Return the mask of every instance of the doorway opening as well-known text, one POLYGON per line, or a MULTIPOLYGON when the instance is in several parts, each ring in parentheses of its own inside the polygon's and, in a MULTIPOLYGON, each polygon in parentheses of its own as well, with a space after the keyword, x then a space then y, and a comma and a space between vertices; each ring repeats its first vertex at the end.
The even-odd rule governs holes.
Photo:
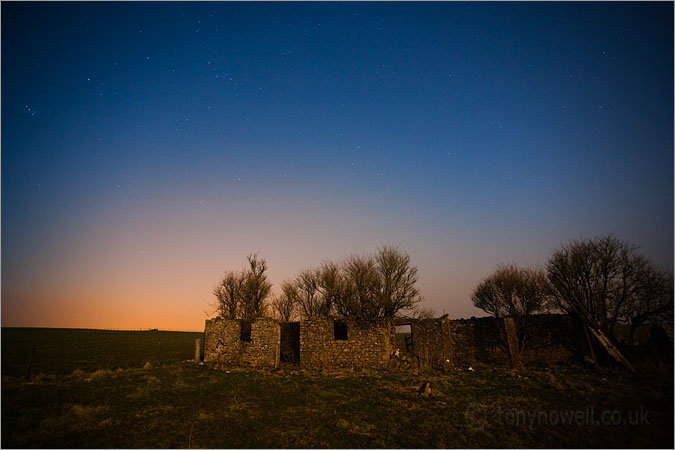
POLYGON ((300 356, 299 352, 300 348, 300 322, 284 322, 280 324, 281 331, 280 344, 280 362, 296 365, 299 365, 300 360, 300 356))
POLYGON ((410 324, 405 324, 401 325, 396 325, 396 346, 399 352, 412 353, 413 351, 413 340, 412 329, 410 324))

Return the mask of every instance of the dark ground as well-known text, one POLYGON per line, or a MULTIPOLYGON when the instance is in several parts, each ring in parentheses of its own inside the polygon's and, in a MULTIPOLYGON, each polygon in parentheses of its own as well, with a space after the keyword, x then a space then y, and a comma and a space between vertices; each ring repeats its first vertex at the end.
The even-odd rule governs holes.
MULTIPOLYGON (((377 372, 307 372, 288 366, 272 371, 234 369, 214 370, 212 366, 186 362, 194 350, 194 336, 186 333, 162 334, 168 350, 154 353, 157 339, 153 332, 108 332, 103 339, 116 355, 107 369, 99 370, 101 354, 69 360, 50 357, 43 348, 32 380, 24 379, 28 356, 24 351, 6 352, 14 335, 3 329, 2 404, 2 447, 172 448, 201 447, 219 448, 326 447, 338 448, 369 447, 406 448, 463 447, 673 447, 673 370, 655 377, 635 376, 615 371, 592 371, 577 367, 512 372, 506 368, 476 367, 447 373, 377 372), (431 383, 431 394, 423 397, 418 391, 423 382, 431 383), (168 342, 173 342, 175 354, 172 359, 168 342), (8 363, 11 354, 20 360, 8 363), (50 371, 46 361, 54 361, 50 371)), ((57 332, 50 337, 57 354, 73 347, 96 348, 104 335, 95 336, 93 345, 84 338, 59 341, 57 332)), ((24 344, 31 340, 19 332, 24 344)))

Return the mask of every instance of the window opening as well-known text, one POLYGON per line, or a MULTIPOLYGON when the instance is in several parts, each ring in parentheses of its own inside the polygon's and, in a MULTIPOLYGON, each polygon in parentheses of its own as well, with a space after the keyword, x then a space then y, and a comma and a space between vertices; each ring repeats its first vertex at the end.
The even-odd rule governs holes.
POLYGON ((241 321, 240 323, 241 325, 240 340, 246 342, 250 342, 252 341, 251 336, 251 323, 247 321, 241 321))
POLYGON ((334 321, 334 340, 347 340, 348 338, 348 329, 347 324, 341 321, 334 321))

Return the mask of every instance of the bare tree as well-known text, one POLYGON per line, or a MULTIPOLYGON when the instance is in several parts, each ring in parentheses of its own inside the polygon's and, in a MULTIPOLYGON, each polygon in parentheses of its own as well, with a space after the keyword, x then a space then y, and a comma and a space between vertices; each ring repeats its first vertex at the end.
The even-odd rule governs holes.
POLYGON ((237 273, 229 270, 224 276, 220 283, 212 290, 217 299, 217 310, 220 317, 231 319, 239 318, 241 306, 241 291, 244 278, 242 273, 237 273))
POLYGON ((294 281, 287 281, 282 289, 289 298, 293 298, 301 315, 306 318, 321 316, 335 315, 363 319, 375 319, 393 317, 407 311, 412 313, 422 299, 416 284, 418 280, 417 268, 411 265, 409 254, 400 251, 397 247, 383 246, 375 256, 352 256, 340 263, 329 261, 323 263, 319 268, 303 270, 294 281))
POLYGON ((334 311, 337 305, 350 295, 348 285, 343 272, 338 264, 331 261, 322 263, 321 267, 314 272, 316 283, 318 289, 326 310, 330 312, 334 311))
POLYGON ((669 324, 672 329, 674 316, 673 285, 673 274, 665 270, 658 269, 650 263, 644 269, 641 275, 636 289, 636 293, 628 303, 624 315, 631 328, 631 331, 634 337, 637 328, 643 325, 650 323, 669 324))
POLYGON ((520 349, 524 347, 526 341, 528 325, 533 314, 549 311, 550 297, 550 288, 545 273, 539 269, 525 268, 520 268, 515 265, 499 265, 495 272, 480 282, 472 294, 472 301, 474 305, 498 319, 507 316, 513 317, 515 323, 520 349))
MULTIPOLYGON (((575 241, 563 246, 553 254, 547 265, 548 277, 554 289, 555 299, 561 309, 589 321, 593 326, 602 330, 612 339, 615 325, 620 322, 630 322, 633 316, 641 323, 655 313, 648 313, 644 319, 638 318, 642 314, 636 314, 636 309, 654 310, 652 301, 647 299, 663 289, 658 284, 668 284, 668 280, 645 258, 636 252, 638 248, 609 235, 595 239, 575 241)), ((661 302, 664 297, 659 293, 657 303, 661 302)))
POLYGON ((378 300, 381 287, 381 282, 375 261, 372 257, 352 256, 343 263, 342 268, 344 274, 345 290, 346 295, 338 299, 335 305, 336 313, 341 316, 363 319, 379 318, 378 300))
POLYGON ((416 307, 411 311, 410 316, 414 319, 419 319, 417 320, 426 319, 433 319, 437 316, 433 308, 421 307, 416 307))
POLYGON ((272 307, 275 314, 278 319, 285 322, 290 322, 295 316, 297 300, 297 292, 291 282, 284 282, 281 287, 282 289, 282 293, 275 297, 272 303, 272 307))
POLYGON ((534 314, 549 312, 554 309, 551 294, 551 287, 544 271, 534 268, 519 268, 521 280, 517 293, 516 301, 507 307, 507 312, 514 320, 519 341, 520 349, 524 348, 527 338, 527 332, 531 319, 534 314))
POLYGON ((241 318, 250 321, 257 317, 264 315, 267 307, 266 300, 270 293, 272 285, 268 282, 266 273, 267 267, 266 261, 258 257, 256 253, 248 256, 249 267, 244 273, 244 279, 242 285, 242 311, 241 318))
POLYGON ((325 298, 319 288, 319 280, 318 271, 309 269, 300 273, 293 283, 297 295, 296 299, 301 315, 305 318, 328 316, 331 312, 331 305, 328 299, 325 298))
POLYGON ((632 369, 630 364, 617 349, 615 345, 614 329, 617 323, 627 323, 634 327, 672 315, 672 275, 654 268, 653 264, 643 256, 637 253, 637 248, 611 235, 607 235, 596 239, 573 241, 554 252, 547 265, 548 278, 552 284, 557 306, 582 320, 587 327, 613 358, 632 369))
POLYGON ((373 256, 353 256, 346 260, 342 265, 343 278, 345 287, 341 296, 336 297, 335 303, 336 311, 339 315, 356 317, 364 319, 392 318, 406 313, 411 314, 422 300, 417 286, 418 276, 416 267, 412 265, 408 254, 401 251, 398 247, 384 246, 379 249, 377 254, 373 256))
POLYGON ((264 259, 260 259, 257 255, 253 254, 248 256, 249 267, 245 270, 240 272, 227 271, 220 283, 212 290, 217 300, 217 310, 222 318, 250 320, 263 315, 267 309, 266 300, 269 295, 271 288, 266 275, 267 265, 264 259))
POLYGON ((380 248, 375 256, 375 260, 380 278, 379 294, 377 300, 379 317, 393 317, 403 311, 410 311, 423 300, 417 286, 418 276, 418 271, 416 267, 411 265, 410 257, 407 253, 401 252, 399 248, 388 245, 380 248))
POLYGON ((512 301, 515 290, 515 282, 506 274, 500 273, 499 269, 495 273, 480 282, 478 286, 475 288, 471 298, 474 306, 484 311, 498 319, 506 316, 506 304, 512 301))

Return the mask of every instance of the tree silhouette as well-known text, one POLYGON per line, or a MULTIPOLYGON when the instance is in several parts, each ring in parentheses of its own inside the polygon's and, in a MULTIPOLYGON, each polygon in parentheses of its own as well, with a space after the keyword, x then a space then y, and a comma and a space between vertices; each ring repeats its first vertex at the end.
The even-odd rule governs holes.
POLYGON ((265 260, 260 258, 255 253, 247 257, 249 267, 245 270, 238 272, 230 271, 226 272, 222 280, 212 291, 217 300, 217 309, 221 318, 240 319, 248 321, 265 314, 267 306, 266 301, 270 293, 272 285, 267 280, 267 265, 265 260))
POLYGON ((614 330, 617 323, 627 323, 634 329, 643 324, 661 321, 672 322, 673 308, 673 273, 657 269, 652 262, 637 252, 637 247, 610 235, 594 239, 573 241, 554 252, 547 264, 548 277, 551 283, 555 300, 558 307, 585 320, 590 325, 603 331, 610 339, 614 339, 614 330))
POLYGON ((538 269, 526 268, 520 268, 515 265, 499 265, 497 269, 489 276, 480 282, 473 292, 472 301, 474 305, 498 319, 507 316, 513 317, 515 323, 520 349, 524 347, 527 335, 527 329, 530 318, 533 314, 548 311, 551 299, 551 289, 544 272, 538 269))
POLYGON ((377 319, 394 317, 406 312, 414 313, 422 298, 416 285, 418 280, 417 269, 411 264, 409 255, 392 246, 384 246, 373 256, 352 256, 339 263, 329 261, 323 263, 318 269, 309 269, 302 272, 292 281, 285 282, 282 288, 289 298, 294 299, 302 316, 306 318, 333 315, 363 319, 377 319))

